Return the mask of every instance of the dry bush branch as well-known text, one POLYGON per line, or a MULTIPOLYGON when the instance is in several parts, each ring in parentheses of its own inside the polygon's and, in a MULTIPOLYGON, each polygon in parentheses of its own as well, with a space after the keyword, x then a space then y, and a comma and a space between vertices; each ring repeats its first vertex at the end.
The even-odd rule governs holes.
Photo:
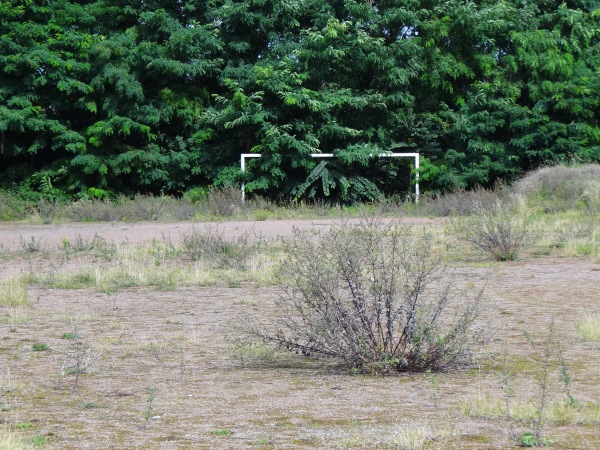
POLYGON ((483 296, 482 291, 470 297, 457 289, 449 273, 433 251, 431 235, 417 236, 404 227, 384 223, 380 218, 364 219, 357 225, 342 221, 325 235, 313 236, 296 230, 292 238, 285 242, 286 258, 283 263, 281 278, 287 289, 278 304, 279 314, 276 328, 265 331, 255 327, 254 333, 279 347, 301 354, 339 358, 355 369, 376 372, 442 370, 454 369, 469 361, 471 354, 471 328, 481 309, 483 296))
POLYGON ((514 214, 509 206, 497 200, 493 206, 481 205, 475 209, 471 215, 455 219, 453 226, 456 232, 466 241, 481 250, 492 255, 497 261, 508 261, 517 259, 520 252, 535 240, 536 235, 527 219, 514 214))

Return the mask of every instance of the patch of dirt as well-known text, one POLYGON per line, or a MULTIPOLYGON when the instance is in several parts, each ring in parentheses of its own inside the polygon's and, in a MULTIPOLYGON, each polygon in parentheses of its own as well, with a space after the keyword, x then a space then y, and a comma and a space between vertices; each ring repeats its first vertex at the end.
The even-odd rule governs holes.
MULTIPOLYGON (((435 374, 435 380, 420 373, 381 377, 350 374, 330 362, 286 354, 263 366, 243 367, 230 353, 226 337, 250 317, 272 317, 280 288, 265 284, 182 286, 171 292, 129 287, 107 295, 87 289, 73 290, 30 288, 33 305, 23 309, 24 318, 11 321, 9 308, 0 309, 0 421, 11 425, 32 424, 22 432, 29 436, 43 436, 51 449, 90 449, 157 448, 163 449, 208 448, 238 449, 255 448, 299 449, 308 448, 422 448, 400 446, 407 434, 424 435, 423 448, 487 449, 515 447, 513 436, 529 428, 530 424, 467 417, 462 411, 464 404, 486 395, 514 402, 537 398, 543 342, 552 321, 573 376, 572 389, 574 397, 583 402, 600 403, 599 345, 582 342, 575 331, 575 321, 582 315, 600 311, 598 300, 599 265, 580 259, 534 258, 515 263, 490 264, 486 267, 463 265, 458 271, 459 278, 476 286, 485 285, 489 301, 483 324, 488 330, 481 367, 455 373, 435 374), (510 394, 502 390, 502 361, 508 360, 512 386, 510 394), (49 350, 33 351, 33 344, 45 343, 49 350), (66 339, 70 332, 78 338, 66 339)), ((109 241, 147 242, 153 239, 179 239, 180 233, 193 227, 190 223, 26 225, 0 225, 0 244, 9 251, 0 268, 0 280, 27 264, 22 257, 12 257, 20 247, 20 238, 42 240, 50 251, 36 267, 40 270, 51 264, 63 237, 71 240, 80 235, 90 240, 96 234, 109 241)), ((310 221, 232 222, 217 224, 229 237, 251 232, 272 238, 290 233, 293 227, 316 229, 331 226, 331 220, 310 221)), ((542 432, 552 441, 552 448, 577 449, 600 448, 597 423, 589 425, 545 426, 542 432)), ((552 397, 563 395, 557 366, 552 368, 552 397)))
MULTIPOLYGON (((217 228, 226 237, 238 237, 246 234, 250 237, 259 236, 269 239, 290 235, 293 229, 308 230, 328 229, 338 219, 327 219, 317 220, 308 220, 241 221, 191 223, 187 222, 160 223, 156 222, 127 223, 123 222, 99 223, 74 223, 43 225, 24 225, 7 222, 0 222, 0 247, 10 251, 20 250, 21 242, 29 243, 32 238, 46 248, 55 249, 60 248, 62 239, 73 241, 79 236, 86 240, 90 240, 98 236, 109 242, 120 242, 140 243, 147 242, 153 239, 179 241, 182 234, 188 232, 194 227, 200 230, 210 228, 217 228)), ((422 225, 434 223, 433 220, 420 218, 405 218, 402 222, 412 225, 422 225)), ((440 222, 444 219, 436 219, 435 222, 440 222)))

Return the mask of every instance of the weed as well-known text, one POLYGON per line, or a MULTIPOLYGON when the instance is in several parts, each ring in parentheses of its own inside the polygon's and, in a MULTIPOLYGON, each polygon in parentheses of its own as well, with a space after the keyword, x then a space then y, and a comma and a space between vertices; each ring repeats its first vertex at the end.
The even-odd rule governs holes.
POLYGON ((20 237, 20 246, 23 253, 28 254, 37 253, 41 251, 43 247, 43 243, 38 239, 36 239, 33 235, 29 241, 25 240, 21 235, 20 237))
POLYGON ((193 261, 203 261, 213 267, 221 268, 228 267, 243 271, 246 267, 246 263, 250 256, 256 252, 257 246, 249 244, 249 235, 245 234, 235 239, 229 239, 225 238, 223 232, 216 227, 209 226, 204 229, 193 226, 190 232, 182 233, 181 237, 183 250, 193 261))
POLYGON ((32 350, 36 352, 46 351, 50 350, 50 348, 48 344, 42 343, 36 343, 32 345, 32 350))
POLYGON ((154 416, 154 403, 158 389, 156 388, 148 388, 147 391, 146 403, 146 407, 143 414, 144 422, 143 429, 147 428, 147 427, 154 416))
MULTIPOLYGON (((511 399, 507 413, 505 400, 491 395, 482 395, 473 400, 461 404, 461 410, 466 416, 479 419, 499 420, 504 419, 510 423, 526 424, 530 426, 538 420, 539 413, 538 408, 539 400, 534 397, 525 401, 515 401, 514 394, 507 396, 511 399)), ((571 426, 580 424, 595 425, 600 424, 600 406, 594 403, 584 403, 576 400, 570 401, 566 399, 551 402, 546 406, 545 419, 547 425, 555 425, 571 426)), ((519 434, 513 432, 513 437, 519 434)))
POLYGON ((106 221, 110 222, 120 220, 123 218, 126 213, 125 209, 117 203, 114 203, 107 199, 92 199, 90 200, 81 200, 70 204, 68 209, 70 215, 73 220, 83 222, 102 221, 106 221))
POLYGON ((497 186, 496 188, 489 190, 479 187, 469 191, 461 189, 442 195, 431 197, 422 196, 418 209, 428 215, 440 216, 463 215, 475 212, 490 205, 493 205, 502 199, 505 195, 503 186, 497 186))
POLYGON ((48 440, 45 436, 41 435, 36 435, 31 438, 31 441, 32 445, 37 447, 41 446, 45 446, 47 444, 48 440))
POLYGON ((517 440, 518 444, 522 447, 536 447, 547 446, 551 443, 548 439, 540 436, 535 432, 531 431, 525 431, 518 436, 517 440))
POLYGON ((430 368, 425 371, 425 376, 429 384, 431 394, 434 408, 438 406, 439 388, 438 390, 439 380, 437 374, 433 373, 430 368))
POLYGON ((270 216, 271 215, 269 211, 261 210, 257 210, 259 211, 255 211, 252 215, 253 219, 257 221, 263 221, 267 220, 270 216))
POLYGON ((100 250, 104 248, 107 244, 104 238, 96 235, 90 240, 85 238, 79 234, 78 234, 75 239, 71 246, 72 250, 75 252, 87 252, 95 250, 100 250))
POLYGON ((186 356, 185 352, 185 348, 183 344, 181 342, 179 345, 179 365, 180 375, 183 377, 185 374, 187 366, 186 356))
POLYGON ((24 324, 30 320, 30 316, 19 308, 8 308, 8 313, 5 317, 0 317, 0 322, 8 324, 11 332, 15 332, 17 327, 16 326, 20 324, 24 324))
POLYGON ((30 444, 26 438, 25 438, 19 433, 6 426, 0 426, 0 450, 28 450, 34 448, 30 444))
POLYGON ((75 332, 67 332, 62 335, 62 339, 72 340, 73 339, 77 339, 78 337, 77 333, 75 332))
POLYGON ((579 255, 585 256, 592 255, 595 251, 596 250, 596 246, 590 243, 583 243, 585 244, 580 244, 576 245, 576 253, 579 255))
POLYGON ((211 435, 212 434, 216 436, 230 436, 232 433, 232 431, 228 429, 219 429, 211 431, 211 435))
POLYGON ((425 449, 435 436, 436 434, 429 427, 414 425, 416 426, 404 427, 396 432, 393 437, 393 444, 395 449, 402 450, 416 450, 425 449))
POLYGON ((423 450, 433 448, 450 448, 450 446, 445 446, 441 444, 454 434, 443 428, 434 428, 426 424, 422 424, 414 423, 398 424, 391 433, 382 432, 381 430, 363 426, 356 429, 354 424, 353 428, 340 443, 341 445, 330 446, 334 448, 380 448, 400 450, 423 450))
POLYGON ((79 406, 80 409, 92 409, 100 407, 94 402, 92 401, 86 401, 79 406))
POLYGON ((51 224, 53 221, 56 214, 58 210, 58 206, 56 201, 47 200, 41 197, 37 206, 37 211, 42 220, 43 224, 51 224))
POLYGON ((546 423, 546 416, 549 403, 551 390, 550 381, 550 374, 555 341, 556 337, 554 333, 554 321, 550 325, 549 332, 547 337, 543 344, 541 359, 539 363, 539 374, 537 379, 539 390, 536 412, 533 422, 535 438, 537 443, 542 441, 542 430, 546 423))
POLYGON ((17 424, 17 427, 21 429, 26 429, 34 427, 32 426, 34 425, 30 422, 21 422, 17 424))
POLYGON ((504 403, 500 398, 489 395, 479 396, 476 400, 463 404, 463 413, 471 417, 493 419, 500 419, 504 417, 509 424, 517 423, 526 424, 528 428, 525 432, 512 430, 511 435, 518 445, 528 447, 549 445, 550 441, 545 435, 544 430, 549 425, 559 426, 563 425, 570 426, 580 424, 594 425, 600 423, 600 406, 594 403, 579 402, 573 395, 571 370, 564 355, 563 338, 557 333, 554 323, 550 322, 547 334, 543 340, 537 340, 528 332, 524 336, 536 351, 532 368, 537 386, 527 401, 516 401, 512 382, 515 375, 509 369, 508 356, 503 363, 500 381, 504 392, 504 403), (557 395, 558 387, 556 381, 557 377, 562 385, 561 393, 557 395))
POLYGON ((138 194, 129 202, 127 202, 127 214, 126 219, 130 221, 134 220, 135 221, 139 220, 146 221, 157 221, 160 217, 168 197, 163 195, 156 197, 152 195, 144 195, 138 194))
POLYGON ((205 199, 202 200, 199 204, 201 209, 211 215, 226 216, 232 216, 241 209, 241 195, 238 188, 231 186, 225 187, 214 187, 209 190, 205 199))
POLYGON ((34 206, 29 202, 9 192, 4 191, 0 191, 0 221, 4 221, 21 220, 25 218, 30 210, 34 209, 34 206))
POLYGON ((600 209, 600 164, 590 164, 578 166, 557 166, 543 168, 530 173, 514 184, 512 189, 514 193, 525 198, 526 203, 531 207, 539 209, 546 213, 561 211, 578 208, 597 213, 600 209))
POLYGON ((247 340, 237 338, 230 345, 230 353, 232 357, 239 361, 242 366, 246 367, 261 364, 269 363, 275 360, 276 355, 272 347, 267 345, 263 341, 247 340))

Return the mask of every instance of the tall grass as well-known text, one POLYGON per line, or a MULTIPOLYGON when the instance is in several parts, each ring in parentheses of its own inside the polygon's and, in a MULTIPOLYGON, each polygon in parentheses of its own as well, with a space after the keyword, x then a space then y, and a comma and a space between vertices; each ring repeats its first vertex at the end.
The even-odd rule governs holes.
POLYGON ((594 314, 592 315, 587 315, 581 318, 577 321, 576 326, 577 330, 585 341, 600 342, 600 314, 594 314))
POLYGON ((25 284, 22 279, 21 279, 11 277, 0 282, 0 307, 6 307, 11 308, 25 306, 29 305, 29 298, 27 286, 25 284))
POLYGON ((5 426, 0 427, 0 450, 30 450, 36 448, 33 444, 29 442, 23 437, 16 432, 5 426))

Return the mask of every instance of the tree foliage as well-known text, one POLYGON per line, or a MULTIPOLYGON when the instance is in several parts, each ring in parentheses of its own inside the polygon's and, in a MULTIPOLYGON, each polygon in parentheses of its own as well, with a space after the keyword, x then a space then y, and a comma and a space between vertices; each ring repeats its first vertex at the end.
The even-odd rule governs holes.
POLYGON ((599 96, 600 82, 599 10, 596 1, 454 0, 439 3, 426 0, 222 0, 175 2, 156 0, 134 4, 120 0, 7 0, 0 3, 0 170, 3 187, 39 190, 38 181, 48 175, 63 196, 82 197, 95 188, 116 192, 179 192, 194 186, 234 184, 244 179, 247 189, 264 195, 301 197, 322 196, 345 202, 368 200, 398 190, 397 178, 408 178, 410 167, 377 160, 377 155, 389 151, 420 151, 424 158, 422 180, 431 190, 492 184, 501 179, 509 181, 522 172, 555 162, 587 162, 600 160, 599 96), (245 152, 262 153, 262 158, 252 160, 245 175, 239 172, 239 154, 245 152), (334 153, 336 159, 314 160, 312 153, 334 153))

